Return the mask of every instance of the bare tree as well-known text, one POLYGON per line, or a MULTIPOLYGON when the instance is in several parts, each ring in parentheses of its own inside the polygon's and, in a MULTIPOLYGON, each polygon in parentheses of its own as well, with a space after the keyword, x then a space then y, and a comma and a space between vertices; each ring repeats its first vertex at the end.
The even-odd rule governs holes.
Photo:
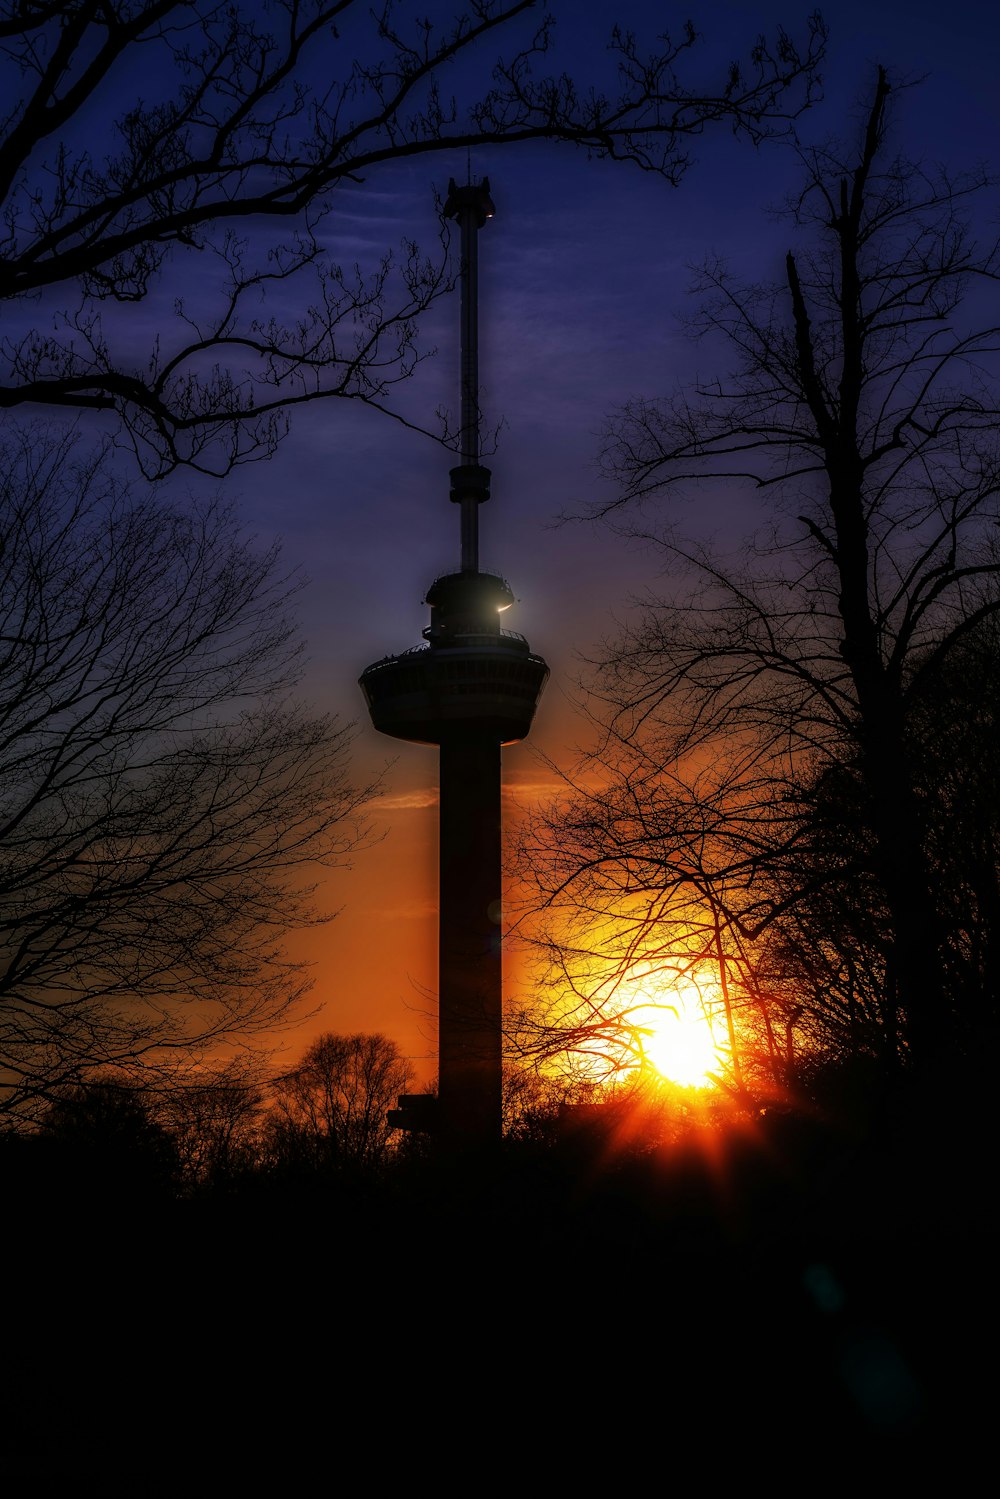
POLYGON ((550 1060, 563 1051, 585 1061, 591 1078, 607 1081, 645 1066, 648 1031, 658 1012, 676 1011, 680 990, 697 999, 708 1021, 725 1036, 726 1060, 718 1065, 735 1091, 743 1091, 747 1014, 759 1002, 754 992, 754 961, 740 926, 744 904, 730 905, 755 856, 750 845, 766 838, 757 816, 756 785, 704 766, 697 772, 660 763, 640 740, 615 746, 608 738, 601 747, 599 781, 591 774, 577 785, 567 778, 567 793, 524 826, 521 851, 522 879, 527 887, 533 946, 542 956, 541 994, 512 1019, 512 1041, 523 1053, 550 1060), (743 824, 737 799, 750 815, 743 824))
POLYGON ((260 1064, 244 1057, 179 1077, 174 1085, 151 1099, 156 1119, 168 1133, 175 1147, 180 1177, 189 1188, 220 1188, 259 1167, 266 1111, 266 1088, 260 1064))
MULTIPOLYGON (((702 332, 722 339, 736 362, 729 376, 667 401, 636 401, 617 414, 604 453, 621 495, 604 513, 654 547, 689 582, 653 602, 621 637, 599 676, 614 740, 646 765, 715 764, 739 791, 725 836, 743 844, 743 864, 732 864, 724 901, 747 937, 758 937, 819 892, 867 882, 882 939, 883 1054, 927 1067, 963 1027, 980 1028, 995 1011, 996 995, 980 984, 975 1006, 954 972, 962 940, 945 889, 940 843, 948 808, 928 769, 942 763, 946 720, 925 707, 964 666, 965 648, 1000 611, 998 399, 994 377, 1000 330, 979 320, 970 286, 994 281, 1000 266, 996 243, 977 244, 969 219, 989 180, 981 172, 960 178, 892 156, 888 142, 889 81, 881 69, 858 144, 800 150, 805 182, 790 211, 808 246, 788 255, 782 287, 739 289, 718 263, 704 270, 702 332), (675 493, 726 485, 746 486, 771 500, 769 529, 734 562, 655 524, 630 520, 630 507, 675 493)), ((985 858, 984 891, 996 883, 995 840, 985 858)))
POLYGON ((309 1047, 299 1065, 273 1082, 270 1128, 273 1152, 279 1163, 308 1167, 372 1166, 383 1160, 393 1130, 387 1116, 414 1076, 412 1067, 392 1040, 381 1034, 343 1034, 325 1033, 309 1047))
POLYGON ((303 972, 283 951, 280 934, 290 925, 320 919, 310 899, 317 865, 339 862, 357 840, 357 809, 365 794, 347 779, 347 731, 293 702, 299 647, 288 608, 297 580, 282 572, 276 548, 260 553, 244 542, 227 512, 211 502, 178 513, 155 501, 128 497, 99 458, 76 459, 71 443, 34 430, 0 458, 0 1074, 6 1105, 23 1117, 61 1086, 110 1072, 124 1080, 190 1061, 227 1038, 273 1028, 307 986, 303 972))
POLYGON ((756 139, 782 128, 807 100, 825 38, 814 16, 801 49, 781 30, 770 46, 762 39, 708 92, 684 84, 680 73, 698 39, 691 25, 647 56, 631 33, 614 32, 620 88, 615 98, 537 70, 552 38, 549 17, 522 29, 535 0, 472 0, 441 24, 384 0, 373 11, 351 0, 262 0, 259 5, 188 4, 175 0, 69 0, 62 4, 0 6, 0 74, 6 103, 0 127, 0 293, 8 312, 0 353, 0 408, 44 404, 111 412, 149 476, 182 462, 215 472, 273 449, 292 405, 335 395, 385 408, 414 365, 416 320, 447 284, 443 259, 428 259, 411 243, 366 269, 337 263, 328 250, 350 192, 391 164, 458 149, 546 139, 580 146, 596 157, 628 160, 677 182, 687 167, 691 139, 713 124, 726 124, 756 139), (146 303, 144 323, 121 314, 146 303))

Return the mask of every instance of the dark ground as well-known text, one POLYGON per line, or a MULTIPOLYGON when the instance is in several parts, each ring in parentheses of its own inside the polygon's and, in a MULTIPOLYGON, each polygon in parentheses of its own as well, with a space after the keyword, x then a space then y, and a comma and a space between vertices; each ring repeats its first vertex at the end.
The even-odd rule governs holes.
POLYGON ((731 1475, 782 1495, 924 1479, 960 1492, 982 1461, 993 1424, 996 1234, 992 1221, 992 1162, 980 1120, 909 1103, 884 1127, 859 1133, 772 1114, 725 1141, 706 1136, 660 1152, 616 1153, 596 1137, 502 1148, 491 1159, 413 1160, 381 1176, 250 1182, 224 1193, 182 1200, 95 1175, 22 1146, 8 1152, 3 1468, 39 1486, 89 1478, 105 1493, 225 1492, 275 1481, 283 1494, 324 1485, 380 1491, 405 1485, 574 1491, 694 1482, 710 1488, 731 1475))

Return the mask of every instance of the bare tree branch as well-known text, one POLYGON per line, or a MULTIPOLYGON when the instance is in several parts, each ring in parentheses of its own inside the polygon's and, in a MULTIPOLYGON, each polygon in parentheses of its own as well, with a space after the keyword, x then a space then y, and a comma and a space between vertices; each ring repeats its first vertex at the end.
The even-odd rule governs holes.
POLYGON ((698 39, 692 28, 647 54, 632 33, 614 32, 619 88, 614 98, 540 71, 553 31, 548 16, 526 29, 535 0, 473 0, 444 25, 409 15, 389 0, 371 13, 354 0, 271 0, 258 6, 189 5, 173 0, 75 0, 61 6, 0 6, 0 73, 7 102, 0 126, 0 293, 9 313, 0 349, 0 406, 10 409, 38 403, 115 413, 147 476, 186 462, 213 474, 274 450, 291 405, 338 396, 390 410, 393 387, 414 370, 418 318, 449 285, 444 242, 429 259, 408 244, 364 271, 339 262, 330 247, 338 232, 345 193, 392 163, 473 147, 552 139, 679 180, 688 166, 690 142, 709 126, 725 124, 754 140, 783 130, 812 97, 826 32, 814 15, 800 48, 781 30, 770 45, 762 39, 709 91, 693 90, 680 76, 698 39), (114 308, 147 305, 158 332, 146 354, 135 349, 136 321, 114 316, 114 308), (292 324, 260 310, 281 286, 305 310, 292 324), (193 292, 172 306, 171 285, 195 286, 213 310, 205 314, 193 292), (63 303, 54 318, 43 312, 56 292, 63 303), (442 92, 449 81, 465 93, 461 101, 442 92))
POLYGON ((606 435, 602 460, 618 491, 598 512, 664 560, 674 579, 667 594, 649 596, 597 666, 592 690, 607 730, 595 767, 601 790, 574 798, 541 829, 531 855, 546 901, 571 924, 552 938, 555 951, 595 954, 580 935, 591 924, 604 955, 596 973, 619 980, 646 952, 682 952, 710 909, 744 959, 741 993, 773 1042, 791 1000, 812 1036, 893 1065, 931 1066, 945 1045, 971 1049, 995 1016, 1000 947, 996 770, 996 628, 1000 613, 1000 407, 994 370, 1000 332, 969 317, 966 294, 1000 272, 996 241, 976 242, 968 215, 990 182, 982 173, 953 177, 892 157, 888 143, 889 78, 880 68, 859 143, 800 149, 805 184, 790 209, 805 246, 787 254, 784 286, 738 288, 717 261, 705 266, 699 283, 708 300, 695 331, 725 336, 735 363, 727 376, 662 401, 636 400, 614 415, 606 435), (771 495, 772 524, 735 559, 683 540, 640 508, 662 515, 674 494, 748 484, 771 495), (956 747, 943 702, 961 697, 974 752, 956 747), (975 852, 961 869, 948 843, 957 838, 975 852))
POLYGON ((0 1082, 14 1109, 106 1069, 120 1075, 167 1068, 171 1054, 197 1055, 225 1040, 278 1026, 307 985, 301 965, 287 958, 280 939, 287 926, 324 919, 311 900, 319 867, 341 862, 358 839, 358 809, 366 794, 346 777, 348 731, 296 705, 289 694, 297 679, 299 646, 287 611, 297 580, 281 571, 276 550, 258 554, 240 540, 229 514, 214 503, 183 514, 126 496, 98 458, 77 461, 70 443, 33 431, 4 453, 0 587, 0 1082))

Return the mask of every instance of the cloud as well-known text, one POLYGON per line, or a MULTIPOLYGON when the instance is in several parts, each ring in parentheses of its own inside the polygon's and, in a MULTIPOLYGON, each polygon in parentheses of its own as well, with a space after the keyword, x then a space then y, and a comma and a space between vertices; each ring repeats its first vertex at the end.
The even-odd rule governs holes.
POLYGON ((438 805, 439 797, 437 787, 415 788, 411 791, 375 797, 368 805, 367 810, 375 814, 414 810, 424 810, 438 805))
POLYGON ((503 787, 503 800, 516 804, 523 804, 555 799, 561 795, 566 795, 566 782, 554 776, 535 780, 519 779, 503 787))
POLYGON ((436 900, 427 899, 400 903, 393 905, 377 907, 377 913, 381 921, 387 924, 392 921, 417 920, 423 921, 438 916, 438 904, 436 900))
MULTIPOLYGON (((502 784, 502 795, 504 802, 513 805, 523 805, 545 800, 552 800, 567 794, 567 784, 556 775, 538 777, 517 777, 502 784)), ((439 806, 439 792, 437 787, 431 786, 377 796, 368 805, 367 810, 375 815, 427 810, 439 806)))

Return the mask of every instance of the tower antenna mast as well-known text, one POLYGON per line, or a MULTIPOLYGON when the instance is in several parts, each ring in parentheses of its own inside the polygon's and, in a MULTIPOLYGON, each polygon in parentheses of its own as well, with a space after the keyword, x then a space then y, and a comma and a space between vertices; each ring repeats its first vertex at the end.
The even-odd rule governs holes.
POLYGON ((478 232, 496 212, 490 193, 488 177, 480 183, 460 187, 451 179, 444 211, 445 217, 456 220, 460 231, 461 263, 461 311, 460 448, 461 464, 451 472, 453 500, 460 505, 461 529, 461 568, 464 573, 476 574, 479 570, 479 505, 489 497, 489 472, 480 463, 479 340, 478 315, 478 232))

